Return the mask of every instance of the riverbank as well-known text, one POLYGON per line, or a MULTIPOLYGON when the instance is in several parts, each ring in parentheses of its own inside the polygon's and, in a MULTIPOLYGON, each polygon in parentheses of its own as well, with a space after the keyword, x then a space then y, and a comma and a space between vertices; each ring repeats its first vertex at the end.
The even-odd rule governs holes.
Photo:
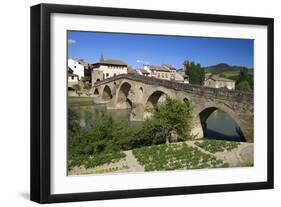
POLYGON ((125 156, 118 161, 108 163, 92 168, 86 168, 83 166, 74 166, 68 171, 68 175, 72 176, 77 175, 99 174, 104 173, 115 173, 138 172, 150 171, 183 170, 203 168, 232 167, 248 167, 253 166, 253 144, 254 143, 221 141, 211 140, 203 140, 199 141, 193 140, 195 141, 188 141, 169 144, 165 144, 146 147, 125 151, 124 152, 125 156), (207 142, 212 144, 214 149, 211 148, 199 147, 198 142, 202 143, 207 142), (177 160, 173 159, 176 154, 177 160), (171 159, 171 155, 173 155, 171 159))
POLYGON ((82 106, 93 105, 94 103, 94 99, 93 97, 89 97, 73 96, 68 96, 68 104, 70 104, 72 106, 82 106))

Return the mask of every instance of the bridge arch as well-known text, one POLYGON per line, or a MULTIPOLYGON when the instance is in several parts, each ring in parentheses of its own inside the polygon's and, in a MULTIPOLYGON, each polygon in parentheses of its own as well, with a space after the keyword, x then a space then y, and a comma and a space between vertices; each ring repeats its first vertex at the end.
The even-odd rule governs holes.
POLYGON ((134 102, 130 99, 129 95, 131 88, 132 90, 132 86, 131 84, 127 82, 123 82, 120 86, 118 91, 117 96, 116 104, 118 108, 132 108, 132 102, 134 102))
POLYGON ((225 108, 227 107, 222 107, 210 106, 212 107, 207 107, 202 110, 198 115, 203 132, 203 136, 206 137, 207 120, 213 112, 217 111, 218 110, 225 112, 236 124, 239 127, 236 129, 238 134, 240 135, 241 139, 245 141, 245 138, 243 130, 241 127, 241 123, 239 117, 236 116, 234 111, 230 111, 232 110, 225 108))
POLYGON ((104 101, 108 101, 113 98, 112 93, 110 87, 107 85, 106 85, 103 90, 102 98, 104 101))
POLYGON ((95 88, 94 93, 94 95, 99 95, 99 91, 98 88, 95 88))
POLYGON ((150 106, 154 107, 159 103, 163 102, 167 96, 168 95, 164 92, 160 90, 156 90, 158 91, 155 91, 151 94, 149 96, 145 102, 145 106, 150 106))

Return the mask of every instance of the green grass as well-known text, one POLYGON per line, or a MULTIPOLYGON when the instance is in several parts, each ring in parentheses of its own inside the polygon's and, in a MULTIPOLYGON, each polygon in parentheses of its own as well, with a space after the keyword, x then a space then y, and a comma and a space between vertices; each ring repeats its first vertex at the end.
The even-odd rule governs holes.
POLYGON ((230 151, 233 149, 237 148, 240 144, 239 142, 233 142, 221 140, 206 140, 202 141, 196 141, 195 144, 196 145, 209 152, 214 153, 219 152, 230 151))
POLYGON ((140 164, 144 166, 145 171, 161 171, 166 170, 187 169, 212 168, 217 167, 228 167, 228 164, 222 161, 211 155, 202 152, 198 149, 194 147, 189 146, 185 143, 181 144, 170 144, 168 145, 164 144, 140 148, 132 150, 134 155, 140 164))
POLYGON ((242 165, 240 166, 247 167, 253 167, 254 166, 254 162, 251 158, 251 160, 245 160, 241 163, 242 165))
POLYGON ((100 153, 95 155, 85 156, 77 156, 70 158, 68 164, 69 168, 76 166, 83 166, 86 168, 93 168, 100 165, 114 163, 119 161, 124 158, 125 158, 125 154, 124 153, 120 151, 120 152, 105 153, 100 153))
POLYGON ((95 171, 96 174, 111 173, 121 170, 127 169, 130 167, 126 166, 121 166, 123 167, 114 167, 107 169, 99 169, 95 171))
POLYGON ((68 103, 72 106, 76 106, 89 105, 93 104, 93 98, 91 97, 70 97, 69 95, 68 99, 68 103))
POLYGON ((238 77, 239 73, 240 72, 225 72, 221 73, 224 74, 226 76, 233 76, 237 75, 238 77))

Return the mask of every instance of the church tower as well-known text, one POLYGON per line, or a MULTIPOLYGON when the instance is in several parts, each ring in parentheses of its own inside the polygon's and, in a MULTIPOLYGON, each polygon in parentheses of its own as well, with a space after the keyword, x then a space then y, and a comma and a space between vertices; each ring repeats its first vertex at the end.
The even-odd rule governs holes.
POLYGON ((104 61, 104 58, 102 53, 99 61, 102 62, 104 61))

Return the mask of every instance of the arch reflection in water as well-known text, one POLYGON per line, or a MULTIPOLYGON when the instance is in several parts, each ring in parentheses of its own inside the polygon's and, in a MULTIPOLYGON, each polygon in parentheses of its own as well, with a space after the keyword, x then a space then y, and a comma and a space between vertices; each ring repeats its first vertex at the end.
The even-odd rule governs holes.
POLYGON ((207 119, 206 123, 206 127, 204 131, 205 138, 206 137, 210 139, 226 140, 233 141, 245 141, 245 139, 241 131, 239 126, 237 124, 227 113, 223 111, 218 109, 211 113, 207 119))

